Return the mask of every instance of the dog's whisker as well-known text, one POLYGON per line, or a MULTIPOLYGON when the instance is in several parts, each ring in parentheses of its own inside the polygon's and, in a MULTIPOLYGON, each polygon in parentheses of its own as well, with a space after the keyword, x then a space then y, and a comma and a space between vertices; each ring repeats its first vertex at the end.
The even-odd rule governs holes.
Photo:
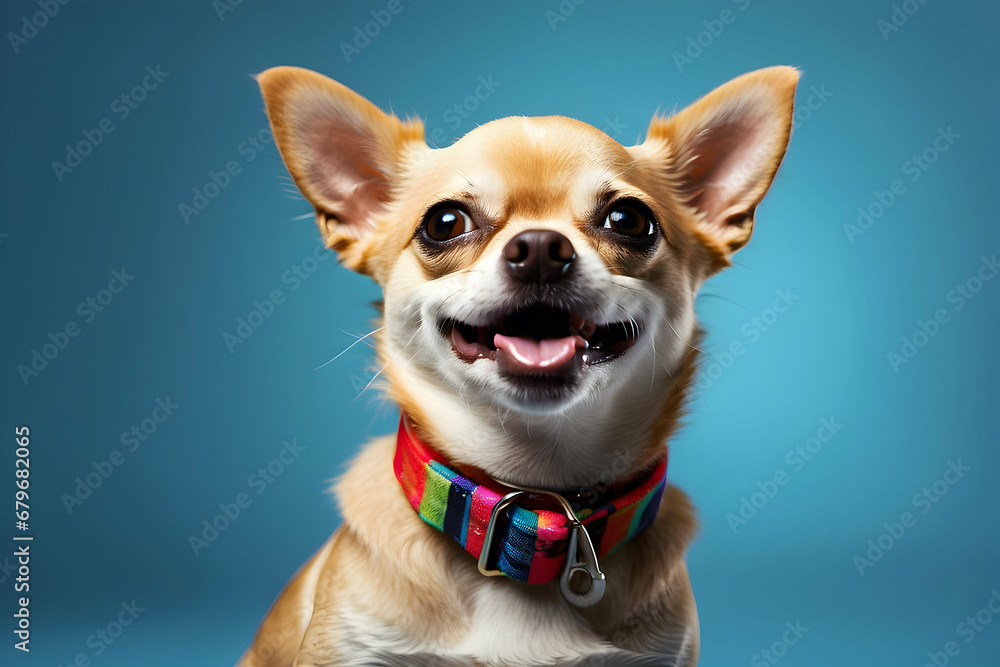
MULTIPOLYGON (((654 358, 654 363, 651 369, 650 390, 651 394, 653 392, 655 376, 656 376, 655 368, 658 363, 658 359, 656 351, 655 334, 651 334, 651 343, 652 351, 654 358)), ((663 370, 666 370, 665 366, 663 370)))
POLYGON ((405 351, 416 337, 419 332, 419 329, 413 332, 404 346, 398 351, 393 356, 386 364, 381 367, 361 391, 353 400, 355 400, 367 391, 371 385, 386 369, 389 365, 393 363, 398 356, 405 351))
MULTIPOLYGON (((682 388, 676 380, 664 362, 659 360, 656 354, 655 336, 651 339, 651 343, 653 350, 654 360, 654 364, 659 364, 664 371, 673 383, 676 389, 680 391, 682 388)), ((678 339, 689 347, 701 353, 696 347, 690 345, 679 336, 670 323, 666 315, 661 314, 661 318, 665 321, 678 339)), ((651 374, 650 391, 653 390, 655 375, 655 365, 651 374)), ((619 304, 617 307, 628 315, 630 320, 635 323, 634 319, 625 311, 624 307, 619 304)), ((628 392, 627 385, 624 389, 628 392)))
MULTIPOLYGON (((669 319, 664 313, 660 316, 677 338, 678 340, 691 349, 698 351, 699 353, 703 353, 702 350, 690 344, 690 342, 686 340, 678 333, 669 319)), ((633 291, 638 293, 642 293, 642 290, 628 286, 629 285, 619 284, 618 286, 627 290, 633 291)))
POLYGON ((678 339, 685 345, 691 349, 696 351, 704 355, 704 351, 695 346, 690 344, 689 342, 679 335, 679 334, 673 326, 668 317, 664 313, 661 317, 670 329, 678 339))
POLYGON ((751 312, 746 307, 739 303, 735 301, 724 296, 712 293, 704 292, 700 292, 696 298, 696 299, 703 297, 716 298, 730 303, 737 306, 741 309, 746 312, 751 312))
MULTIPOLYGON (((328 365, 350 350, 356 345, 360 343, 372 335, 384 329, 384 325, 358 338, 346 348, 328 361, 312 370, 315 371, 320 369, 328 365)), ((342 329, 340 330, 349 335, 354 335, 342 329)))

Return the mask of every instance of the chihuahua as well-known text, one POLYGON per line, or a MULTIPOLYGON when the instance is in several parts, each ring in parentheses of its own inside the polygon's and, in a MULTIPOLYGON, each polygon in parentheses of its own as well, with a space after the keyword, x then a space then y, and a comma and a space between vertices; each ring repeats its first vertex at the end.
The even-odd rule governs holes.
POLYGON ((328 542, 302 567, 273 604, 241 662, 242 667, 337 665, 696 665, 699 652, 698 618, 684 556, 697 527, 693 507, 682 491, 666 483, 667 443, 678 426, 697 368, 700 333, 693 306, 697 292, 751 238, 755 212, 787 152, 799 71, 782 65, 743 74, 671 117, 654 116, 642 144, 626 147, 590 125, 564 117, 508 117, 481 125, 447 148, 429 148, 420 120, 400 120, 339 83, 307 69, 272 68, 257 76, 277 145, 294 182, 315 209, 320 233, 344 266, 373 278, 384 291, 376 349, 389 398, 401 408, 400 431, 369 443, 335 485, 343 523, 328 542))

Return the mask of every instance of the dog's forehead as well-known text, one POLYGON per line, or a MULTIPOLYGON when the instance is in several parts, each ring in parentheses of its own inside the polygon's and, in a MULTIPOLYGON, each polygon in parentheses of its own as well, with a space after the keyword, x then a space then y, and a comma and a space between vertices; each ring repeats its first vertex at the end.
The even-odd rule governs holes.
POLYGON ((585 156, 596 157, 603 153, 624 153, 620 144, 603 132, 585 122, 561 116, 531 117, 516 116, 498 119, 479 126, 462 137, 454 146, 476 150, 487 149, 499 156, 514 156, 521 152, 543 152, 543 158, 585 156))
POLYGON ((554 116, 550 117, 512 117, 495 120, 471 131, 452 146, 434 151, 434 168, 423 173, 434 181, 431 189, 441 192, 467 192, 489 205, 504 205, 508 214, 515 214, 518 209, 535 214, 553 206, 587 205, 594 194, 606 188, 627 171, 634 159, 626 149, 603 132, 581 121, 554 116))

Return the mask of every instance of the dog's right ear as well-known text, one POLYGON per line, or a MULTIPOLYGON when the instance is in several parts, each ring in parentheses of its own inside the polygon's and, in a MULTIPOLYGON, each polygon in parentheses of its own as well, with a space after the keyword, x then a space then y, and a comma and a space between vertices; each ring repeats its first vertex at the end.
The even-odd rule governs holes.
POLYGON ((731 264, 731 255, 748 243, 753 231, 755 211, 771 184, 787 149, 793 125, 794 99, 799 73, 797 69, 785 66, 775 66, 744 74, 722 85, 690 106, 668 118, 653 118, 647 134, 647 142, 654 146, 666 145, 672 153, 673 177, 681 188, 684 201, 697 215, 695 230, 712 252, 712 272, 731 264))
POLYGON ((403 121, 383 112, 366 99, 336 81, 307 69, 292 67, 275 67, 256 76, 261 88, 277 147, 296 185, 317 211, 317 221, 327 246, 337 251, 341 262, 350 269, 369 274, 365 259, 365 248, 376 230, 380 214, 384 211, 408 148, 426 146, 422 123, 418 120, 403 121))

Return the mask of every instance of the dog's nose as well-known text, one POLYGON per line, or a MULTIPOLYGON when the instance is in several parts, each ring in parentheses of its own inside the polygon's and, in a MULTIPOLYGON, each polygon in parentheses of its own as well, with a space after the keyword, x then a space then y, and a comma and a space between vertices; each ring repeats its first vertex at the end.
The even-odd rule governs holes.
POLYGON ((512 277, 522 282, 540 284, 552 283, 558 280, 566 273, 575 257, 575 251, 571 242, 565 235, 553 230, 526 230, 513 237, 504 248, 503 255, 507 263, 507 269, 512 277))

